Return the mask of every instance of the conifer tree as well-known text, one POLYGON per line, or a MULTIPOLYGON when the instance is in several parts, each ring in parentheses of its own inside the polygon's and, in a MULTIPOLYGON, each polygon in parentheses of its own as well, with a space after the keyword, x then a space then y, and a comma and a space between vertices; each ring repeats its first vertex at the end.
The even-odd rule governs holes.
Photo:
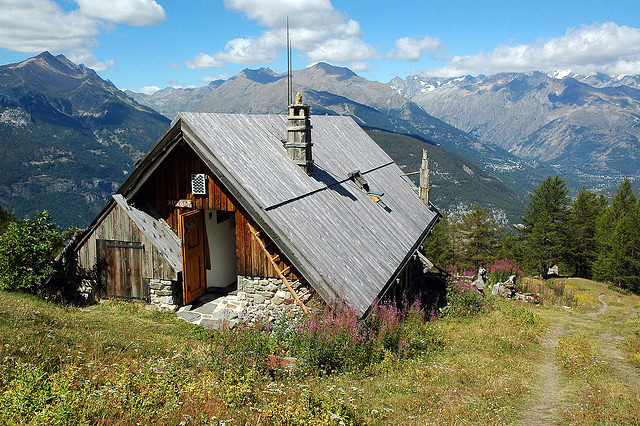
POLYGON ((431 234, 425 241, 423 245, 424 251, 427 258, 436 265, 441 268, 445 268, 455 262, 455 258, 452 243, 451 224, 446 214, 444 214, 436 225, 435 225, 431 234))
POLYGON ((570 210, 570 199, 568 195, 568 189, 564 180, 557 175, 547 177, 530 195, 530 200, 521 219, 523 223, 521 230, 524 257, 523 262, 528 269, 535 270, 553 259, 565 260, 567 256, 567 226, 570 210))
POLYGON ((617 189, 610 206, 603 213, 597 223, 597 238, 599 246, 599 254, 593 266, 594 278, 603 281, 613 281, 617 286, 633 289, 640 290, 637 280, 638 270, 637 265, 639 253, 638 243, 639 235, 640 210, 636 196, 631 186, 631 182, 626 177, 617 189))
POLYGON ((596 230, 598 219, 607 207, 607 200, 602 194, 598 195, 587 190, 583 184, 572 206, 569 223, 569 230, 571 237, 569 248, 568 258, 572 262, 575 269, 575 275, 579 277, 590 278, 592 274, 592 265, 598 254, 598 246, 596 236, 596 230))
POLYGON ((480 206, 476 205, 471 212, 464 215, 461 222, 457 225, 458 240, 461 245, 461 253, 462 257, 461 262, 464 266, 468 266, 476 268, 493 260, 493 251, 498 240, 498 237, 503 228, 497 228, 494 220, 489 212, 480 206))
POLYGON ((523 260, 522 242, 520 238, 513 230, 509 230, 501 235, 497 242, 494 252, 494 259, 508 259, 514 262, 521 264, 523 260))

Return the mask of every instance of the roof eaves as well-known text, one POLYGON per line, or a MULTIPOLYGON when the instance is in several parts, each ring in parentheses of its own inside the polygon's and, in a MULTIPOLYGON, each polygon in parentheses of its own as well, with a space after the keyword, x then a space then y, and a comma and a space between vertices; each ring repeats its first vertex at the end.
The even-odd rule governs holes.
MULTIPOLYGON (((403 260, 394 273, 385 285, 376 300, 383 300, 388 292, 394 284, 400 274, 416 251, 423 243, 441 217, 441 215, 437 209, 435 209, 436 214, 431 222, 429 223, 411 249, 407 253, 403 260)), ((368 309, 364 313, 360 319, 365 319, 370 315, 373 305, 370 305, 368 309)))

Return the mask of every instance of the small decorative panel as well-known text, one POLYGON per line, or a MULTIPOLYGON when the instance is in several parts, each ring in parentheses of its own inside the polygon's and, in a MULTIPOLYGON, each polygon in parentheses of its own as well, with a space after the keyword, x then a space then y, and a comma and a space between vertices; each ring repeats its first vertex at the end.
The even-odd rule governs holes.
POLYGON ((193 195, 207 195, 207 180, 205 174, 191 174, 192 191, 193 195))

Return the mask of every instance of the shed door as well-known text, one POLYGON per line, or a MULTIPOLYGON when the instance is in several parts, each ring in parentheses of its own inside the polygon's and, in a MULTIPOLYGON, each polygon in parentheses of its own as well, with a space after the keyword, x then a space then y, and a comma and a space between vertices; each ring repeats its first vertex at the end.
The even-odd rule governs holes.
POLYGON ((144 246, 137 242, 127 242, 108 240, 99 240, 98 245, 105 263, 105 272, 104 276, 106 283, 107 297, 116 297, 142 299, 146 300, 149 296, 149 288, 144 282, 142 275, 142 265, 144 246))
POLYGON ((180 215, 180 237, 182 246, 183 264, 183 292, 184 304, 188 304, 195 300, 204 294, 206 290, 205 271, 205 249, 204 238, 203 215, 202 211, 197 210, 180 215))

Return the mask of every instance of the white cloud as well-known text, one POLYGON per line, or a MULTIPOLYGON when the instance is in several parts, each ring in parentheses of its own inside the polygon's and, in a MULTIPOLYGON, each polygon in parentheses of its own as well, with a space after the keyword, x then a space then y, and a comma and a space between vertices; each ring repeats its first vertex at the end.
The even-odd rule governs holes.
POLYGON ((180 65, 176 64, 178 63, 173 62, 169 64, 169 68, 173 69, 175 70, 180 69, 180 65))
POLYGON ((315 62, 324 61, 329 61, 343 63, 351 61, 361 62, 367 60, 380 58, 376 50, 359 39, 348 38, 346 39, 337 39, 333 38, 319 44, 312 50, 306 53, 310 60, 315 62))
POLYGON ((83 64, 87 67, 92 69, 98 72, 104 71, 114 66, 115 62, 111 59, 103 61, 98 60, 91 52, 80 49, 67 54, 68 59, 77 64, 83 64))
POLYGON ((405 37, 395 40, 395 45, 396 49, 388 54, 388 58, 392 59, 413 61, 417 61, 421 59, 425 52, 429 53, 434 60, 435 58, 435 53, 444 53, 444 48, 441 40, 437 38, 433 38, 429 36, 426 36, 422 39, 420 39, 405 37))
POLYGON ((369 72, 373 70, 370 66, 363 62, 354 62, 349 65, 349 69, 350 69, 355 72, 369 72))
POLYGON ((570 69, 575 72, 585 73, 602 72, 610 73, 614 70, 638 70, 637 64, 640 59, 640 29, 626 26, 619 26, 611 21, 600 25, 584 25, 577 29, 569 29, 564 36, 538 41, 530 44, 513 46, 505 45, 499 46, 491 52, 465 56, 456 56, 443 68, 427 70, 423 74, 444 77, 470 74, 499 72, 550 71, 560 69, 570 69))
POLYGON ((286 20, 288 15, 292 48, 308 57, 309 62, 328 61, 343 63, 354 61, 360 62, 381 57, 377 50, 363 41, 359 23, 338 12, 328 0, 273 0, 268 2, 261 0, 225 0, 226 7, 234 11, 245 14, 248 19, 257 21, 259 25, 268 28, 258 37, 233 39, 226 44, 224 51, 211 54, 200 54, 186 64, 191 68, 221 67, 228 63, 253 64, 272 62, 280 57, 286 44, 285 35, 286 20))
POLYGON ((156 92, 160 90, 161 89, 157 86, 145 86, 138 89, 137 88, 137 92, 142 93, 148 95, 152 95, 156 92))
POLYGON ((37 53, 47 50, 58 52, 64 50, 88 50, 96 45, 95 37, 99 34, 98 22, 75 11, 66 13, 55 3, 49 0, 0 0, 0 46, 15 51, 37 53))
POLYGON ((75 0, 79 7, 79 12, 87 16, 97 18, 104 21, 138 26, 154 25, 165 21, 166 17, 164 9, 155 0, 111 0, 107 1, 85 0, 75 0))
POLYGON ((221 68, 225 66, 224 62, 223 62, 208 54, 200 53, 195 58, 191 60, 186 63, 187 68, 194 69, 221 68))
POLYGON ((208 76, 202 77, 199 79, 200 81, 208 84, 213 81, 220 80, 225 80, 229 77, 228 76, 224 74, 219 74, 221 75, 212 76, 208 76))
POLYGON ((640 75, 640 60, 628 60, 624 59, 605 67, 602 72, 606 73, 606 74, 618 76, 619 75, 640 75))
POLYGON ((96 38, 105 27, 111 26, 115 23, 122 23, 132 25, 151 25, 165 19, 164 10, 154 0, 112 0, 107 2, 88 0, 74 0, 80 7, 67 13, 53 0, 0 0, 0 47, 15 51, 30 53, 39 53, 46 50, 56 53, 64 53, 69 59, 98 71, 103 71, 114 65, 114 61, 109 59, 101 61, 90 52, 98 45, 96 38))

